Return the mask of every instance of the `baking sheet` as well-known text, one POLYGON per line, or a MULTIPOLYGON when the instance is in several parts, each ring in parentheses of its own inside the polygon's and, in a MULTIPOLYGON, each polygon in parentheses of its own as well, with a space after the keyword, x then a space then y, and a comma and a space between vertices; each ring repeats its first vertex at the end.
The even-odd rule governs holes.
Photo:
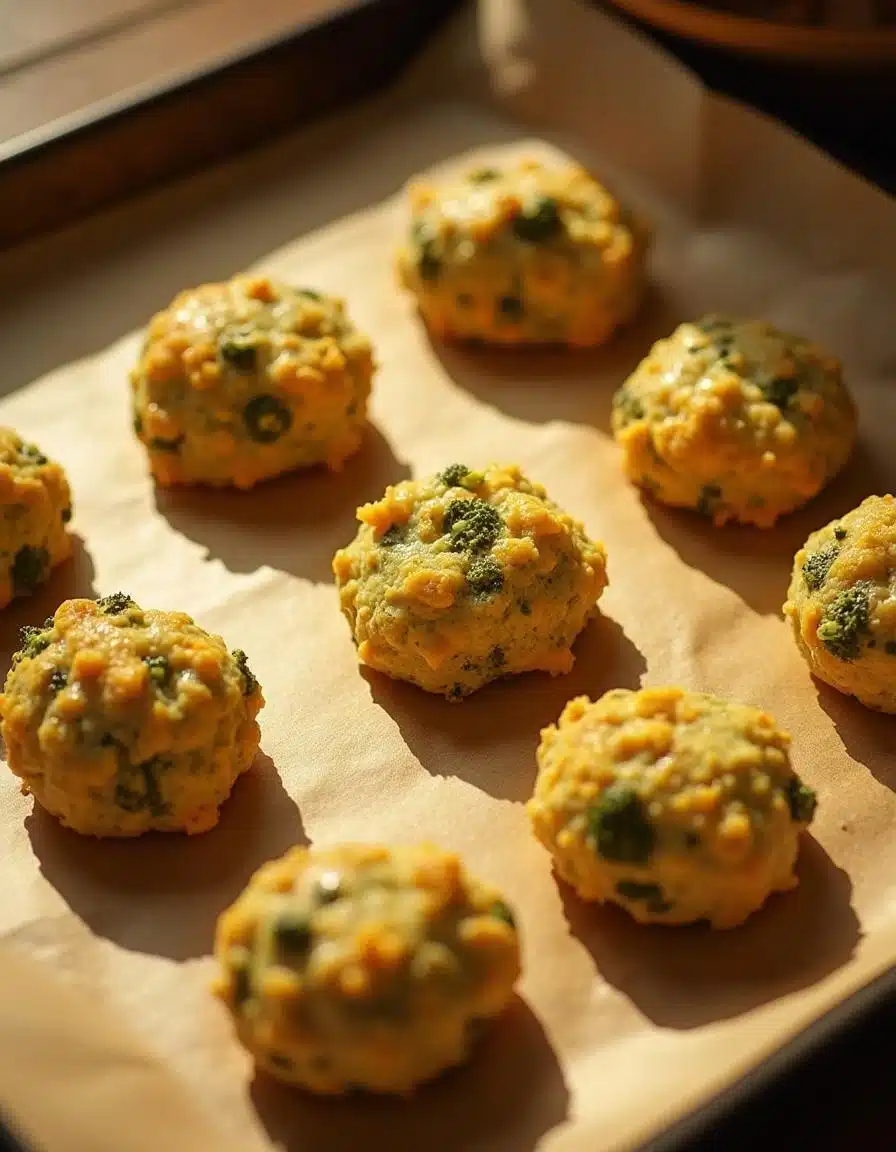
POLYGON ((101 1148, 81 1117, 93 1101, 116 1146, 341 1152, 362 1145, 458 1152, 629 1148, 721 1087, 894 960, 896 930, 893 723, 812 682, 779 616, 793 552, 811 530, 873 491, 893 490, 896 222, 892 203, 764 119, 704 93, 681 69, 608 18, 571 0, 481 0, 390 96, 263 154, 2 260, 4 368, 0 421, 15 424, 66 464, 76 497, 77 556, 39 595, 2 614, 2 657, 13 651, 17 626, 44 618, 63 597, 124 589, 146 605, 183 609, 246 650, 267 696, 258 769, 240 781, 216 831, 195 839, 148 837, 126 844, 88 842, 56 826, 0 776, 0 858, 4 872, 0 965, 16 995, 0 1001, 0 1102, 49 1152, 101 1148), (429 838, 461 851, 474 871, 505 888, 521 912, 526 971, 516 1003, 473 1064, 421 1092, 412 1103, 316 1101, 255 1078, 221 1007, 207 994, 213 921, 259 864, 295 843, 348 839, 408 841, 429 838), (733 933, 639 928, 615 910, 585 907, 558 885, 521 809, 534 781, 537 733, 575 693, 669 681, 770 707, 794 735, 794 766, 819 793, 819 814, 800 861, 801 886, 733 933), (352 537, 355 506, 398 478, 431 470, 460 455, 471 464, 494 457, 516 459, 608 546, 611 583, 568 678, 520 677, 453 705, 358 670, 328 569, 332 550, 352 537), (138 326, 180 287, 252 266, 346 295, 355 318, 374 337, 380 361, 368 444, 340 476, 294 475, 251 494, 154 491, 130 431, 125 377, 139 342, 138 326), (604 351, 567 355, 464 352, 432 346, 390 272, 403 214, 401 183, 424 166, 560 148, 591 164, 654 221, 651 297, 639 322, 604 351), (849 470, 824 496, 772 532, 726 530, 644 503, 623 480, 608 428, 610 394, 652 341, 680 319, 708 308, 760 313, 826 340, 844 359, 861 408, 861 446, 849 470), (83 1061, 55 1059, 90 1028, 83 1061))

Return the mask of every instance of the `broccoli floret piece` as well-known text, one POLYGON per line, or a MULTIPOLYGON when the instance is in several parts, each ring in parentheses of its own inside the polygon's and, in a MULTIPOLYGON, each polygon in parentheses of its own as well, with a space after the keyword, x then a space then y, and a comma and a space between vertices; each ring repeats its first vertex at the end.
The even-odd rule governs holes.
POLYGON ((493 181, 500 178, 501 174, 499 169, 491 167, 483 167, 481 168, 472 170, 468 175, 468 180, 472 183, 484 183, 493 181))
POLYGON ((819 589, 824 583, 831 567, 840 552, 837 543, 830 543, 808 557, 803 565, 802 573, 805 584, 812 591, 819 589))
POLYGON ((500 514, 493 506, 478 498, 468 500, 452 500, 445 511, 444 528, 452 537, 451 547, 453 551, 484 552, 492 546, 500 534, 503 524, 500 514))
POLYGON ((35 444, 23 444, 20 450, 20 456, 25 464, 37 467, 42 466, 48 463, 48 459, 39 449, 35 444))
POLYGON ((228 366, 241 373, 250 373, 255 370, 257 359, 257 349, 250 338, 229 337, 221 341, 218 351, 221 358, 228 366))
POLYGON ((503 900, 496 900, 491 907, 490 914, 494 917, 506 923, 512 928, 516 928, 516 923, 514 915, 509 906, 503 900))
POLYGON ((53 617, 48 617, 41 626, 34 626, 26 625, 21 629, 19 638, 20 648, 12 655, 12 666, 15 667, 22 659, 35 657, 48 648, 52 641, 51 633, 54 623, 53 617))
POLYGON ((243 695, 247 697, 252 695, 259 687, 259 683, 257 679, 249 668, 246 654, 242 649, 237 649, 232 651, 232 655, 237 665, 243 680, 243 695))
POLYGON ((647 863, 655 844, 655 833, 649 822, 643 803, 634 788, 623 784, 614 784, 607 789, 588 813, 588 834, 598 855, 608 860, 626 863, 647 863))
POLYGON ((155 757, 134 766, 126 762, 119 768, 119 777, 115 790, 115 803, 125 811, 134 813, 149 809, 151 815, 155 817, 165 816, 169 806, 163 801, 158 781, 158 774, 169 766, 169 762, 160 757, 155 757))
POLYGON ((621 880, 615 886, 617 894, 631 901, 645 901, 648 911, 657 914, 668 912, 672 907, 672 903, 666 900, 662 887, 654 883, 642 882, 631 880, 621 880))
POLYGON ((473 558, 466 575, 468 588, 473 595, 480 597, 485 597, 500 592, 504 584, 504 577, 499 563, 491 556, 473 558))
POLYGON ((776 377, 760 385, 761 390, 768 401, 783 411, 788 408, 790 401, 797 392, 799 388, 798 382, 791 378, 776 377))
POLYGON ((787 797, 791 816, 793 820, 800 823, 809 824, 813 818, 817 803, 816 793, 801 782, 798 777, 794 776, 787 783, 787 797))
POLYGON ((706 517, 710 518, 714 515, 715 508, 722 496, 722 490, 718 485, 712 484, 707 484, 702 487, 696 507, 697 512, 706 517))
POLYGON ((613 411, 618 414, 624 426, 644 417, 645 411, 642 402, 630 392, 629 388, 623 387, 616 392, 612 401, 613 411))
POLYGON ((40 584, 45 580, 49 570, 50 558, 47 549, 25 545, 16 552, 11 568, 11 578, 14 594, 17 596, 30 594, 40 584))
POLYGON ((834 527, 834 535, 837 540, 842 542, 846 538, 847 534, 847 530, 841 526, 834 527))
POLYGON ((484 478, 481 472, 471 470, 464 465, 455 463, 447 467, 438 477, 448 488, 455 487, 463 487, 469 490, 474 489, 480 485, 484 478))
POLYGON ((312 930, 309 917, 300 913, 286 912, 277 917, 274 927, 274 934, 276 942, 281 951, 294 956, 300 955, 306 952, 312 943, 312 930))
POLYGON ((288 406, 275 396, 261 393, 248 401, 243 410, 243 421, 251 439, 261 443, 273 443, 288 432, 292 424, 292 415, 288 406))
POLYGON ((384 532, 380 538, 379 543, 386 547, 392 547, 399 543, 403 540, 405 533, 405 525, 393 524, 384 532))
POLYGON ((860 581, 851 588, 846 589, 837 594, 825 611, 822 622, 818 629, 818 636, 830 653, 839 659, 846 661, 855 659, 859 654, 862 637, 870 632, 869 618, 870 610, 869 602, 872 589, 871 581, 860 581))
POLYGON ((122 592, 117 592, 98 599, 97 604, 101 611, 108 615, 119 615, 133 608, 137 607, 136 602, 129 596, 122 592))
POLYGON ((526 205, 521 213, 512 220, 511 229, 518 239, 532 243, 544 242, 554 237, 564 229, 557 201, 551 196, 539 195, 526 205))
POLYGON ((168 660, 165 656, 149 656, 144 658, 144 662, 148 669, 150 677, 156 684, 163 685, 167 680, 170 673, 170 668, 168 660))

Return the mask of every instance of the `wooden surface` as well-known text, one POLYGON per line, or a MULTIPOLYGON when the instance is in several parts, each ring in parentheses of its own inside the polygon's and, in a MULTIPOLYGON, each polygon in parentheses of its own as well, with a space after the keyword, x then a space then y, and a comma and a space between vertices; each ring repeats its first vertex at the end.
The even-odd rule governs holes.
POLYGON ((174 77, 208 67, 249 47, 276 38, 328 11, 347 6, 347 0, 0 0, 0 160, 39 140, 52 137, 64 125, 76 123, 100 108, 111 108, 174 77))

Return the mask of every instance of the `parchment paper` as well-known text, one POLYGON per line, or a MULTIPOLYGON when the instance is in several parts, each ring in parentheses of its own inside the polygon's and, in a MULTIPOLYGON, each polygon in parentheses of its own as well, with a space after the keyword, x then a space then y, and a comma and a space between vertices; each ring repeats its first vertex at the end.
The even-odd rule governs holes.
POLYGON ((794 550, 811 530, 872 492, 893 491, 896 213, 887 200, 761 117, 705 94, 686 74, 611 20, 570 0, 485 0, 457 23, 398 89, 369 106, 255 157, 4 259, 2 422, 16 425, 66 464, 76 496, 77 555, 39 595, 2 613, 0 641, 7 658, 19 625, 44 618, 63 597, 124 589, 146 605, 183 609, 246 650, 267 694, 258 769, 239 783, 217 829, 205 836, 97 844, 65 831, 19 796, 12 776, 1 774, 0 1103, 49 1151, 108 1148, 346 1151, 361 1147, 458 1152, 626 1148, 697 1104, 892 962, 896 948, 893 721, 813 683, 779 615, 794 550), (505 888, 521 911, 526 971, 515 1005, 472 1065, 425 1090, 412 1102, 318 1102, 254 1077, 223 1010, 207 993, 213 922, 258 864, 299 841, 432 839, 462 852, 472 869, 505 888), (795 767, 819 793, 819 815, 800 859, 801 886, 732 933, 640 928, 616 910, 584 906, 559 886, 524 817, 539 731, 574 693, 669 681, 770 707, 793 733, 795 767), (490 687, 456 707, 358 669, 329 573, 331 553, 354 534, 354 507, 408 473, 424 473, 460 456, 472 465, 493 458, 517 460, 608 546, 611 585, 568 678, 532 676, 490 687), (255 264, 283 277, 342 293, 379 352, 371 437, 341 476, 295 475, 247 495, 155 492, 129 428, 126 376, 146 317, 181 287, 255 264), (593 164, 656 225, 652 295, 641 321, 604 351, 579 355, 464 352, 432 346, 391 274, 391 254, 402 223, 401 184, 421 167, 552 146, 593 164), (623 479, 607 425, 611 393, 657 335, 708 307, 761 314, 827 341, 843 358, 861 407, 861 447, 847 473, 810 507, 769 533, 715 529, 692 516, 645 504, 623 479))

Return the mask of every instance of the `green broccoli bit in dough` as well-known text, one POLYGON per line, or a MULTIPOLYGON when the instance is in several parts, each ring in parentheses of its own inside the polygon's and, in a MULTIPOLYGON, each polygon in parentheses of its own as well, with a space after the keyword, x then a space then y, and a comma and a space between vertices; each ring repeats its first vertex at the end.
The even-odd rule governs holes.
POLYGON ((492 556, 474 557, 467 571, 466 578, 468 587, 473 595, 480 597, 485 597, 500 592, 504 584, 504 577, 500 565, 492 556))
POLYGON ((429 224, 418 220, 412 227, 412 235, 418 250, 417 257, 417 268, 422 280, 433 281, 438 279, 441 273, 441 259, 438 253, 436 236, 429 224))
POLYGON ((695 326, 708 335, 716 334, 731 329, 733 325, 733 321, 729 318, 718 314, 708 314, 696 322, 695 326))
POLYGON ((529 601, 524 599, 521 599, 518 604, 521 613, 526 616, 531 615, 532 611, 531 605, 529 601))
POLYGON ((842 542, 846 538, 847 534, 847 530, 840 526, 839 526, 834 529, 834 535, 837 540, 842 542))
POLYGON ((243 420, 251 438, 261 443, 271 443, 277 440, 288 431, 292 423, 292 418, 289 408, 276 397, 268 394, 264 394, 254 397, 247 403, 243 411, 243 420))
POLYGON ((509 906, 503 900, 496 900, 489 911, 491 915, 507 924, 512 928, 516 928, 516 923, 514 915, 509 906))
POLYGON ((49 570, 49 552, 45 549, 24 545, 15 555, 11 569, 11 578, 14 594, 18 596, 30 593, 45 580, 49 570))
POLYGON ((151 680, 159 685, 164 685, 170 674, 170 667, 167 658, 163 656, 149 656, 144 658, 144 662, 148 669, 151 680))
POLYGON ((797 822, 809 824, 813 818, 817 803, 816 793, 801 782, 798 777, 794 776, 787 783, 787 798, 792 819, 797 822))
POLYGON ((839 553, 839 546, 835 543, 830 543, 808 557, 803 565, 802 573, 805 584, 812 591, 819 589, 824 583, 833 564, 839 553))
POLYGON ((252 695, 258 689, 259 684, 257 679, 249 668, 247 657, 245 652, 241 649, 237 649, 232 651, 232 655, 237 665, 243 680, 243 695, 247 697, 252 695))
POLYGON ((97 602, 98 607, 107 615, 118 615, 138 606, 131 597, 121 592, 117 592, 98 599, 97 602))
POLYGON ((438 477, 448 488, 455 487, 463 487, 470 489, 477 487, 482 481, 482 473, 471 470, 464 465, 455 463, 448 466, 438 477))
POLYGON ((471 183, 484 183, 493 181, 500 178, 501 174, 500 170, 492 167, 483 167, 469 172, 468 179, 471 183))
POLYGON ((392 547, 402 542, 405 536, 405 525, 393 524, 384 532, 380 538, 379 543, 386 547, 392 547))
POLYGON ((73 513, 71 506, 67 506, 61 510, 61 519, 63 524, 67 524, 71 521, 73 513))
POLYGON ((177 453, 184 439, 183 435, 173 439, 167 439, 159 437, 154 437, 150 439, 149 444, 150 449, 158 451, 177 453))
POLYGON ((253 373, 256 367, 257 357, 257 349, 253 343, 235 338, 229 338, 222 341, 219 346, 219 354, 222 360, 230 367, 239 373, 253 373))
POLYGON ((31 465, 37 467, 47 464, 48 458, 33 444, 24 444, 20 451, 20 455, 24 458, 26 463, 31 465))
POLYGON ((52 673, 48 682, 48 686, 53 693, 57 693, 66 687, 68 682, 67 673, 60 669, 55 669, 52 673))
POLYGON ((501 646, 494 646, 490 652, 489 657, 489 664, 494 668, 498 668, 503 667, 506 661, 506 658, 504 650, 501 646))
POLYGON ((12 666, 18 664, 22 659, 35 657, 48 648, 52 641, 50 632, 54 624, 53 618, 47 618, 41 626, 34 626, 26 625, 21 629, 19 640, 21 647, 12 657, 12 666))
POLYGON ((308 950, 312 939, 312 932, 309 918, 298 913, 283 913, 278 918, 274 926, 274 935, 278 948, 283 952, 290 955, 300 955, 308 950))
POLYGON ((502 320, 519 321, 524 316, 524 306, 522 301, 519 296, 509 294, 498 297, 496 303, 496 310, 498 318, 502 320))
POLYGON ((636 791, 627 785, 617 783, 608 788, 588 813, 588 831, 597 853, 605 859, 625 863, 645 863, 649 859, 655 843, 655 833, 649 822, 642 802, 636 791))
POLYGON ((153 817, 165 816, 169 807, 162 799, 157 778, 159 771, 167 767, 167 763, 158 756, 137 765, 123 764, 119 769, 119 777, 115 790, 115 803, 125 811, 135 813, 148 809, 153 817))
POLYGON ((308 288, 297 289, 299 294, 311 300, 319 302, 319 301, 323 300, 323 295, 318 291, 308 288))
POLYGON ((562 231, 563 225, 557 202, 553 197, 541 195, 534 198, 512 222, 512 230, 519 239, 532 243, 544 242, 552 238, 562 231))
POLYGON ((722 489, 717 485, 713 484, 709 484, 702 487, 696 508, 697 512, 706 517, 711 518, 714 512, 715 505, 718 503, 722 495, 722 489))
POLYGON ((841 591, 826 608, 822 622, 818 629, 818 636, 832 655, 847 662, 858 657, 862 637, 870 632, 869 619, 869 600, 872 588, 870 581, 860 581, 852 587, 841 591))
POLYGON ((132 421, 133 431, 138 438, 142 438, 143 426, 142 418, 139 413, 134 412, 132 421))
POLYGON ((458 499, 450 502, 444 515, 444 528, 452 537, 451 547, 453 551, 483 552, 488 550, 496 541, 502 530, 503 522, 499 512, 493 506, 478 498, 467 500, 458 499))
POLYGON ((624 386, 616 392, 613 398, 612 405, 615 412, 619 413, 624 424, 628 424, 643 418, 645 414, 643 403, 624 386))
POLYGON ((791 378, 777 377, 759 386, 768 401, 783 411, 787 409, 792 398, 797 392, 799 388, 798 382, 791 378))

